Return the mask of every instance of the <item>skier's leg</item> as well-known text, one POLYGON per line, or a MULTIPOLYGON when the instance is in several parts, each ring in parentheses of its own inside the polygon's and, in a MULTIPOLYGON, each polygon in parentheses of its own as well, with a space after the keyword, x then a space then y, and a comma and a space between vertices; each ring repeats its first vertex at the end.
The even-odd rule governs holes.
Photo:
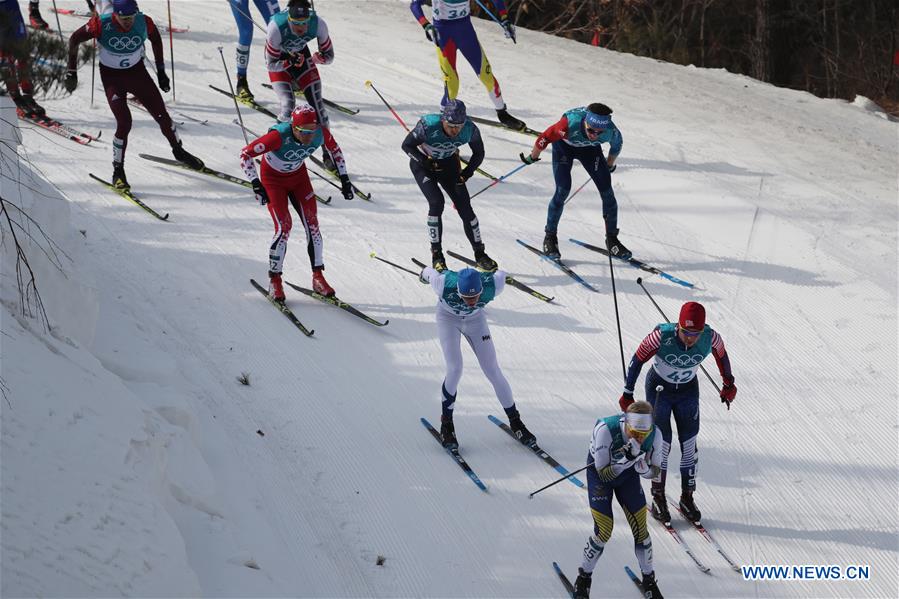
POLYGON ((458 318, 449 313, 438 305, 437 310, 437 324, 440 344, 445 361, 446 373, 443 385, 445 391, 444 398, 447 394, 454 399, 457 393, 458 385, 462 375, 463 365, 463 360, 460 343, 461 339, 461 332, 458 318))
POLYGON ((458 48, 469 63, 488 93, 490 98, 494 105, 496 110, 501 110, 505 108, 505 103, 503 99, 499 83, 495 77, 486 55, 469 20, 466 28, 457 29, 457 33, 455 38, 458 48))
POLYGON ((466 318, 463 325, 463 332, 465 337, 475 354, 481 369, 492 385, 498 399, 505 410, 509 410, 515 406, 511 388, 498 363, 495 348, 484 311, 480 311, 474 315, 466 318))
POLYGON ((116 121, 116 128, 113 141, 113 162, 123 164, 127 146, 128 135, 132 126, 132 117, 127 101, 127 95, 128 87, 121 71, 109 68, 101 64, 99 69, 102 82, 108 103, 116 121))
POLYGON ((279 179, 279 174, 269 167, 267 162, 262 161, 261 174, 261 180, 269 196, 268 208, 274 224, 274 232, 269 251, 269 272, 280 274, 282 270, 287 248, 287 243, 292 225, 292 221, 288 206, 288 196, 289 190, 279 179))
POLYGON ((139 64, 138 66, 127 70, 130 79, 129 90, 135 97, 147 110, 157 123, 161 131, 173 148, 180 145, 180 140, 174 129, 173 123, 158 88, 151 78, 148 72, 139 64))
MULTIPOLYGON (((593 533, 588 539, 583 554, 581 569, 588 575, 592 573, 600 556, 602 555, 605 545, 611 537, 613 528, 612 499, 613 489, 600 481, 599 476, 595 468, 591 466, 587 468, 588 497, 593 521, 593 533)), ((588 460, 592 461, 592 457, 588 455, 588 460)))
POLYGON ((440 68, 443 75, 444 85, 444 94, 440 104, 445 105, 448 100, 454 99, 458 96, 459 82, 458 73, 456 69, 457 46, 455 41, 452 36, 452 29, 445 26, 443 21, 437 21, 436 28, 440 36, 440 42, 436 49, 440 68))
POLYGON ((680 470, 681 474, 682 491, 692 493, 696 486, 696 468, 698 461, 698 449, 696 443, 700 426, 700 412, 698 386, 696 377, 691 381, 682 387, 680 397, 673 405, 673 413, 677 429, 681 452, 680 470))
POLYGON ((603 212, 606 235, 617 234, 618 226, 617 227, 618 205, 611 183, 611 179, 607 164, 601 148, 597 146, 583 149, 579 158, 593 181, 602 198, 603 212))
POLYGON ((640 565, 641 572, 645 574, 653 572, 652 545, 647 525, 647 505, 645 496, 640 482, 640 478, 632 468, 620 476, 621 483, 615 490, 618 501, 631 528, 635 545, 635 554, 640 565))
POLYGON ((307 250, 312 270, 323 270, 323 240, 317 218, 317 202, 304 164, 298 172, 293 175, 289 194, 290 200, 301 219, 306 233, 307 245, 307 250))
POLYGON ((668 463, 668 459, 672 438, 671 418, 672 408, 672 399, 671 392, 667 387, 662 379, 651 370, 645 377, 645 396, 654 409, 654 424, 663 437, 661 471, 659 480, 654 480, 652 485, 654 494, 660 492, 664 495, 664 490, 668 463), (655 387, 661 384, 664 389, 657 395, 655 387))
POLYGON ((428 202, 428 217, 427 221, 428 235, 432 250, 440 248, 442 243, 442 215, 445 200, 437 182, 435 174, 428 171, 417 161, 410 160, 410 169, 417 184, 428 202))
POLYGON ((545 228, 545 232, 555 234, 564 209, 564 205, 571 188, 571 171, 573 158, 571 148, 562 141, 552 143, 552 165, 555 184, 555 191, 549 203, 545 228))

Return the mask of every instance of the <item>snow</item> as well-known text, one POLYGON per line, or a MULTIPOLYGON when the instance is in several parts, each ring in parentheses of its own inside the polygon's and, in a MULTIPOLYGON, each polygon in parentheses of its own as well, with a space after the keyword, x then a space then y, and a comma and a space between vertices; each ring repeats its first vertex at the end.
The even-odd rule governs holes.
MULTIPOLYGON (((98 86, 92 109, 87 71, 72 98, 45 102, 50 113, 80 130, 102 130, 104 143, 88 148, 25 126, 16 165, 14 131, 3 124, 2 196, 24 207, 61 249, 56 266, 33 243, 27 248, 52 328, 22 313, 15 287, 15 256, 5 231, 2 258, 2 506, 2 595, 7 596, 563 596, 550 562, 574 574, 592 524, 583 492, 566 483, 527 499, 556 475, 486 420, 502 410, 468 350, 455 413, 462 451, 490 490, 479 492, 421 427, 419 417, 438 419, 443 363, 434 325, 434 296, 410 276, 368 258, 371 251, 410 267, 409 256, 427 257, 426 208, 399 147, 405 132, 363 82, 371 79, 407 123, 437 107, 442 89, 433 51, 403 2, 345 0, 320 7, 335 43, 336 62, 321 68, 325 97, 362 109, 354 118, 331 111, 332 128, 358 186, 373 193, 374 202, 344 201, 332 187, 314 179, 317 191, 335 198, 319 209, 328 279, 342 298, 390 325, 380 329, 290 291, 288 303, 317 334, 306 339, 249 286, 248 278, 265 279, 271 219, 242 187, 141 160, 139 151, 168 157, 168 145, 148 115, 135 111, 126 167, 133 189, 171 221, 162 223, 88 179, 87 172, 109 177, 114 122, 98 86)), ((694 532, 675 522, 713 577, 701 574, 660 526, 651 525, 658 584, 667 597, 895 597, 899 592, 897 461, 897 124, 852 104, 785 90, 722 71, 675 66, 521 30, 514 46, 492 22, 475 24, 512 113, 540 130, 569 108, 598 100, 612 106, 625 142, 614 181, 623 241, 642 259, 699 285, 693 292, 650 276, 643 282, 669 317, 687 300, 702 301, 729 349, 740 394, 728 412, 703 379, 698 501, 709 529, 740 564, 863 564, 871 567, 870 581, 744 581, 694 532)), ((550 306, 510 288, 487 308, 500 361, 525 421, 545 448, 570 469, 582 466, 594 420, 617 411, 621 366, 607 261, 566 241, 570 237, 601 244, 600 200, 589 186, 566 207, 559 232, 563 257, 602 293, 592 294, 515 243, 517 237, 538 245, 553 184, 548 158, 478 197, 474 203, 490 254, 521 280, 558 299, 550 306)), ((176 100, 171 110, 210 121, 179 128, 186 146, 214 168, 241 176, 237 154, 243 144, 230 101, 206 86, 226 87, 218 45, 233 66, 234 23, 220 2, 198 1, 173 5, 174 24, 192 28, 176 38, 176 100)), ((661 318, 634 280, 644 273, 615 265, 625 357, 661 318)), ((598 565, 593 596, 634 596, 621 565, 636 567, 628 525, 616 507, 616 529, 598 565)), ((511 170, 533 140, 518 134, 482 126, 488 157, 483 167, 497 176, 511 170)), ((302 228, 295 224, 285 267, 286 279, 305 286, 310 278, 302 228)), ((493 116, 485 91, 460 59, 461 95, 474 115, 493 116)), ((275 105, 265 80, 259 31, 251 55, 250 84, 260 101, 275 105)), ((445 248, 469 254, 456 213, 446 209, 445 248)), ((165 3, 143 0, 142 9, 164 22, 165 3)), ((244 108, 247 126, 263 130, 265 117, 244 108)), ((678 474, 672 469, 668 495, 677 495, 678 474)), ((60 16, 67 33, 83 21, 60 16)), ((575 167, 575 186, 587 177, 575 167)))

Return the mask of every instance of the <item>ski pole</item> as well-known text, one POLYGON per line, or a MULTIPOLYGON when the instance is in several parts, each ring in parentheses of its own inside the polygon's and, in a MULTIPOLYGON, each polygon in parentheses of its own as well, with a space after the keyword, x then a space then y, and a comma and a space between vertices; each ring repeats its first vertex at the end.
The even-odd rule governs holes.
MULTIPOLYGON (((637 283, 643 290, 656 308, 666 321, 671 322, 643 284, 642 278, 637 278, 637 283)), ((702 364, 700 364, 700 368, 714 388, 720 395, 721 390, 717 384, 712 378, 708 372, 702 364)), ((730 407, 728 403, 728 409, 730 407)))
POLYGON ((267 33, 267 30, 261 26, 246 12, 233 0, 226 0, 230 6, 244 16, 254 25, 259 29, 265 33, 267 33))
POLYGON ((660 393, 664 388, 662 384, 655 386, 656 396, 656 404, 658 404, 658 401, 660 393))
POLYGON ((529 494, 529 499, 531 499, 537 494, 559 483, 568 479, 574 475, 579 473, 594 465, 592 461, 585 466, 562 477, 529 494))
POLYGON ((245 139, 246 145, 249 145, 246 128, 243 123, 242 117, 236 98, 225 59, 223 53, 223 46, 218 46, 218 50, 221 56, 223 67, 225 71, 235 108, 243 135, 245 139))
POLYGON ((65 39, 62 32, 59 17, 59 13, 56 6, 56 0, 53 0, 53 12, 54 12, 56 16, 57 26, 60 37, 62 41, 65 41, 65 39))
POLYGON ((374 251, 370 252, 370 258, 376 259, 392 266, 400 270, 404 271, 417 277, 417 279, 421 275, 410 269, 404 267, 389 260, 378 257, 374 251))
POLYGON ((614 268, 611 253, 609 253, 610 275, 613 292, 613 297, 616 320, 616 324, 618 335, 620 354, 623 378, 626 384, 627 378, 623 348, 623 344, 622 340, 616 289, 614 274, 614 268))
POLYGON ((90 105, 92 109, 94 104, 95 86, 96 62, 97 46, 96 41, 96 37, 93 40, 92 67, 91 88, 91 98, 90 105))
POLYGON ((410 132, 410 129, 389 103, 377 89, 374 85, 370 80, 365 80, 365 86, 372 89, 390 111, 396 119, 404 128, 408 132, 410 132))
POLYGON ((506 174, 499 177, 495 179, 489 184, 474 194, 469 197, 472 199, 503 181, 512 175, 528 165, 526 164, 521 164, 506 174))
POLYGON ((582 184, 572 193, 569 196, 564 202, 565 205, 586 186, 586 185, 593 179, 589 178, 582 184))
POLYGON ((172 75, 171 79, 172 95, 172 102, 176 104, 175 74, 175 67, 173 43, 172 17, 171 14, 171 1, 167 0, 168 19, 170 42, 170 58, 172 75))

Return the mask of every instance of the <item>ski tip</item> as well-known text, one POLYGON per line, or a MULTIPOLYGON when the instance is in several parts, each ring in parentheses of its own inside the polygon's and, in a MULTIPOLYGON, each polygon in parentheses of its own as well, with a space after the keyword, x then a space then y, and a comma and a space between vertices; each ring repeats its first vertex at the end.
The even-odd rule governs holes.
POLYGON ((160 220, 168 222, 169 217, 169 213, 166 213, 165 215, 160 218, 160 220))

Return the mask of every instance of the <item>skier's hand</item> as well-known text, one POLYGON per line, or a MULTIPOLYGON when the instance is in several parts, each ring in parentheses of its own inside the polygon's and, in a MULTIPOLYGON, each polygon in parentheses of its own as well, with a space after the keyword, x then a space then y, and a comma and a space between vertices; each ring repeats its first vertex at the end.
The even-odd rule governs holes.
POLYGON ((71 93, 76 89, 78 82, 77 72, 74 70, 67 70, 64 82, 64 86, 67 91, 71 93))
POLYGON ((254 178, 251 183, 252 183, 254 193, 256 198, 260 205, 266 205, 269 200, 268 195, 266 190, 262 184, 259 178, 254 178))
POLYGON ((312 62, 317 65, 321 65, 326 64, 327 60, 321 52, 317 52, 312 55, 312 62))
POLYGON ((470 168, 471 167, 466 167, 460 171, 460 179, 463 184, 467 182, 474 174, 475 170, 470 168))
POLYGON ((429 280, 425 277, 425 272, 427 267, 424 267, 421 271, 419 275, 419 281, 423 284, 429 284, 429 280))
POLYGON ((439 45, 440 40, 439 33, 433 25, 432 23, 428 22, 423 26, 427 39, 435 44, 439 45))
POLYGON ((649 463, 648 465, 645 456, 640 456, 634 464, 634 470, 640 475, 645 478, 648 476, 646 476, 651 470, 649 463))
POLYGON ((159 66, 157 70, 157 76, 159 87, 163 92, 170 92, 170 81, 165 71, 164 67, 159 66))
POLYGON ((516 39, 515 28, 513 24, 509 20, 507 16, 505 16, 501 19, 500 24, 503 29, 506 38, 512 39, 513 43, 517 43, 516 39))
POLYGON ((348 175, 340 175, 341 187, 341 192, 345 200, 352 200, 354 196, 354 193, 351 182, 348 175))
POLYGON ((737 393, 737 389, 733 382, 732 376, 730 379, 725 381, 725 383, 722 388, 720 394, 721 401, 727 405, 728 411, 730 408, 730 403, 734 400, 737 393))
POLYGON ((627 412, 629 406, 635 402, 634 398, 633 393, 624 391, 619 399, 619 405, 623 412, 627 412))
POLYGON ((442 170, 438 162, 433 157, 429 156, 425 156, 421 162, 424 168, 428 171, 434 173, 440 172, 442 170))
POLYGON ((627 461, 631 461, 636 459, 640 456, 642 452, 640 444, 637 440, 633 438, 629 438, 625 444, 623 448, 625 457, 627 461))
POLYGON ((534 157, 532 154, 526 155, 521 152, 519 156, 522 162, 527 165, 531 165, 540 160, 540 156, 534 157))

